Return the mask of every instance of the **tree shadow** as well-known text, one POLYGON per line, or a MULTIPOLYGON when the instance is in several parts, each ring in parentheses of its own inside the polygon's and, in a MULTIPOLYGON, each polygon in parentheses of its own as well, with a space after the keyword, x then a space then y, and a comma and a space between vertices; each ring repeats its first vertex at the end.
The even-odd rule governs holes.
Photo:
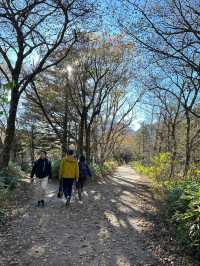
POLYGON ((28 265, 77 266, 81 265, 88 266, 141 266, 172 265, 162 263, 159 257, 154 255, 146 240, 149 228, 155 218, 152 209, 154 200, 151 188, 148 183, 136 178, 129 177, 129 169, 120 175, 119 173, 99 181, 98 184, 94 183, 89 183, 86 187, 83 196, 83 205, 74 199, 70 207, 66 209, 63 200, 57 199, 58 182, 49 184, 48 204, 46 208, 42 209, 37 209, 31 206, 27 215, 23 220, 19 220, 11 230, 12 238, 12 246, 16 248, 7 250, 8 256, 13 256, 21 262, 21 265, 28 265), (17 246, 20 241, 23 248, 19 250, 17 246))
MULTIPOLYGON (((151 204, 153 200, 150 188, 144 184, 139 184, 134 181, 127 181, 122 177, 118 176, 113 178, 108 177, 96 187, 88 185, 87 190, 87 194, 84 205, 84 211, 85 216, 89 216, 94 215, 101 225, 95 233, 95 242, 97 242, 99 246, 97 254, 98 261, 98 265, 106 265, 110 266, 121 265, 131 266, 138 265, 163 265, 159 259, 153 255, 146 245, 145 236, 146 224, 152 221, 152 209, 148 211, 141 204, 151 204), (145 198, 145 203, 143 202, 145 198)), ((90 235, 85 235, 87 239, 90 235)))

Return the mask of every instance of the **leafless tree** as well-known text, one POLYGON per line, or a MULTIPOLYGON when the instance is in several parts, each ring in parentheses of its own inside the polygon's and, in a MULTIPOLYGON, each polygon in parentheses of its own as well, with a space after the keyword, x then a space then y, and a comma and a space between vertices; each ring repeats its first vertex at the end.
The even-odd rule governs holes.
POLYGON ((93 152, 97 154, 98 161, 102 164, 103 163, 114 154, 115 150, 119 147, 120 143, 124 140, 124 137, 126 137, 127 131, 133 121, 134 117, 134 108, 142 96, 140 94, 137 99, 131 101, 131 104, 128 100, 126 94, 121 91, 116 90, 110 94, 103 106, 101 114, 97 118, 97 122, 92 126, 94 127, 93 132, 93 152))
POLYGON ((126 87, 132 74, 130 70, 129 61, 126 57, 128 48, 122 44, 120 39, 117 43, 110 43, 105 40, 100 40, 98 39, 91 42, 84 47, 78 54, 78 59, 71 65, 73 69, 73 81, 71 82, 70 91, 70 97, 75 107, 80 118, 78 153, 83 153, 84 147, 84 138, 85 140, 85 148, 87 161, 90 161, 91 139, 92 126, 96 119, 100 114, 104 104, 109 96, 114 91, 121 87, 126 87))

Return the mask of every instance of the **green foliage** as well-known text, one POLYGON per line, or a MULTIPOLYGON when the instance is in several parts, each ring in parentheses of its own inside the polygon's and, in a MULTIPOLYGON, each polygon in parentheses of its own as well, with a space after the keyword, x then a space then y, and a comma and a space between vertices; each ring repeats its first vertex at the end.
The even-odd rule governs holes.
POLYGON ((146 166, 142 164, 143 163, 136 161, 138 162, 134 162, 133 165, 133 167, 137 172, 146 176, 152 177, 153 175, 153 170, 151 166, 146 166))
POLYGON ((189 251, 194 252, 200 256, 200 182, 198 178, 199 170, 198 165, 193 165, 190 170, 190 174, 193 174, 193 178, 170 180, 168 175, 170 168, 170 153, 161 153, 151 159, 150 165, 146 166, 139 162, 134 162, 133 166, 136 171, 142 174, 153 178, 156 184, 156 187, 158 187, 164 191, 165 200, 164 217, 166 221, 172 225, 175 230, 178 244, 189 251))
POLYGON ((30 173, 32 169, 32 166, 29 164, 24 164, 21 166, 21 170, 27 173, 30 173))
POLYGON ((117 163, 113 161, 107 161, 103 163, 103 165, 96 164, 92 164, 91 169, 94 177, 100 177, 104 176, 113 172, 117 166, 117 163))
POLYGON ((18 181, 19 183, 20 178, 18 177, 4 176, 0 176, 0 189, 4 189, 13 190, 16 188, 18 181))
POLYGON ((175 182, 168 182, 166 185, 166 200, 167 206, 166 211, 171 222, 175 225, 178 243, 182 246, 194 251, 194 250, 200 254, 199 249, 200 251, 200 182, 192 180, 180 180, 175 182))
POLYGON ((117 164, 115 162, 111 161, 108 161, 104 162, 104 163, 101 167, 101 171, 102 175, 112 173, 114 169, 115 169, 117 164))
POLYGON ((12 162, 10 162, 8 168, 0 171, 0 194, 4 193, 3 194, 3 196, 6 192, 6 190, 13 190, 17 187, 18 181, 19 183, 22 176, 22 174, 20 166, 17 165, 12 162))
MULTIPOLYGON (((7 104, 9 103, 9 91, 14 88, 15 84, 14 82, 8 82, 8 83, 3 85, 2 88, 2 90, 0 90, 0 103, 7 104)), ((4 113, 1 109, 0 114, 0 116, 4 114, 4 113)))
POLYGON ((94 163, 94 164, 91 165, 91 169, 93 177, 100 177, 102 175, 101 170, 101 169, 100 165, 94 163))
POLYGON ((170 153, 159 153, 158 155, 154 156, 151 162, 151 163, 153 170, 153 174, 156 179, 156 180, 160 180, 165 179, 168 175, 170 167, 171 155, 170 153))
POLYGON ((189 171, 188 172, 188 176, 192 176, 194 178, 199 179, 200 177, 200 167, 199 163, 192 162, 190 165, 189 171))
POLYGON ((60 164, 60 160, 55 160, 53 161, 52 162, 52 177, 56 179, 60 178, 59 177, 59 172, 60 164))
POLYGON ((14 81, 11 81, 3 85, 3 88, 9 90, 14 88, 16 84, 15 83, 14 81))
POLYGON ((9 161, 9 166, 6 168, 0 171, 0 176, 18 177, 22 177, 23 175, 23 173, 20 166, 15 163, 11 161, 10 163, 9 161))
POLYGON ((20 166, 17 165, 11 162, 10 163, 8 167, 9 168, 0 171, 0 223, 4 223, 6 218, 7 212, 6 213, 7 204, 11 198, 12 192, 17 186, 20 181, 22 176, 22 172, 21 171, 20 166))
POLYGON ((1 209, 1 204, 2 200, 1 195, 0 193, 0 224, 5 224, 7 216, 7 212, 5 210, 1 209))
POLYGON ((142 174, 158 180, 162 181, 166 179, 168 175, 170 167, 171 154, 169 153, 159 153, 158 155, 154 156, 151 160, 149 165, 148 166, 144 165, 140 162, 134 162, 133 164, 133 168, 138 172, 142 174))
POLYGON ((5 189, 12 190, 16 188, 17 184, 20 180, 23 174, 21 170, 21 167, 16 164, 15 164, 12 162, 10 162, 8 168, 5 169, 0 171, 0 189, 5 189))

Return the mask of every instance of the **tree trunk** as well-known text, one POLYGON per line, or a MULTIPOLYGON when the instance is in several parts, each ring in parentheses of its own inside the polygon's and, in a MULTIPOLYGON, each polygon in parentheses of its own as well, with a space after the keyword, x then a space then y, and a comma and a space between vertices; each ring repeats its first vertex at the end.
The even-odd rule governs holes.
POLYGON ((5 135, 4 147, 0 155, 0 169, 5 168, 7 167, 9 163, 11 150, 13 141, 15 134, 15 124, 17 111, 19 100, 19 93, 17 88, 16 87, 12 89, 11 95, 11 99, 7 124, 5 135))
MULTIPOLYGON (((66 142, 67 148, 68 151, 70 146, 71 141, 70 134, 67 134, 67 140, 66 142)), ((69 133, 71 130, 71 126, 69 121, 67 123, 67 127, 69 133)), ((76 136, 75 139, 77 139, 76 136)))
POLYGON ((176 129, 175 125, 176 124, 172 125, 172 131, 171 136, 173 145, 172 143, 172 149, 171 164, 170 174, 170 178, 173 178, 175 173, 175 166, 177 151, 176 133, 176 129))
POLYGON ((187 123, 186 136, 186 143, 185 158, 184 174, 184 176, 188 176, 187 175, 189 169, 191 156, 190 141, 190 137, 191 125, 190 117, 188 111, 186 111, 186 119, 187 123))
POLYGON ((160 131, 159 134, 159 138, 158 151, 160 154, 162 151, 162 144, 164 141, 163 133, 160 131))
POLYGON ((62 155, 63 157, 66 153, 66 149, 67 150, 69 149, 68 140, 68 110, 69 112, 68 107, 68 88, 69 84, 67 83, 65 88, 64 95, 64 109, 63 126, 63 131, 61 143, 62 143, 62 155))
POLYGON ((81 118, 79 126, 79 133, 78 148, 78 154, 81 155, 83 154, 83 149, 84 151, 83 145, 84 147, 83 143, 84 145, 84 131, 86 118, 84 117, 87 117, 86 111, 83 108, 83 111, 81 115, 81 118))
POLYGON ((35 150, 34 135, 34 128, 35 130, 34 125, 32 125, 31 128, 30 143, 30 150, 31 160, 32 166, 35 160, 35 150))
POLYGON ((167 142, 166 151, 168 152, 172 152, 172 147, 171 140, 170 135, 171 137, 171 127, 169 121, 167 124, 167 142))
POLYGON ((86 160, 88 164, 90 164, 91 150, 90 148, 91 144, 91 129, 89 125, 86 130, 86 160))

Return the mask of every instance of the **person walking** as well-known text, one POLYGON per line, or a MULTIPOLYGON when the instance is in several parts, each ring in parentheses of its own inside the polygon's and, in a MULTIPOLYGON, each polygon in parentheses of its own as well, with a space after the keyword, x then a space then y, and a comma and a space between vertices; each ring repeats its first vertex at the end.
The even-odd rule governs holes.
POLYGON ((40 207, 40 205, 44 207, 45 203, 45 200, 44 200, 48 183, 48 179, 52 177, 51 170, 51 163, 47 158, 47 152, 45 151, 41 151, 39 159, 36 161, 34 163, 31 173, 31 180, 33 181, 34 176, 36 176, 36 196, 38 201, 37 206, 40 207))
POLYGON ((92 176, 91 171, 89 167, 86 162, 85 158, 82 154, 82 156, 80 156, 79 163, 79 179, 77 183, 76 182, 76 187, 78 191, 79 200, 81 201, 82 200, 82 196, 83 188, 85 182, 87 178, 92 176))
POLYGON ((67 207, 70 203, 72 191, 73 184, 75 180, 78 182, 79 176, 79 170, 78 161, 73 157, 74 153, 74 151, 73 150, 69 150, 66 154, 66 155, 62 160, 60 166, 60 170, 59 175, 60 179, 62 179, 63 192, 66 199, 66 205, 67 207))

